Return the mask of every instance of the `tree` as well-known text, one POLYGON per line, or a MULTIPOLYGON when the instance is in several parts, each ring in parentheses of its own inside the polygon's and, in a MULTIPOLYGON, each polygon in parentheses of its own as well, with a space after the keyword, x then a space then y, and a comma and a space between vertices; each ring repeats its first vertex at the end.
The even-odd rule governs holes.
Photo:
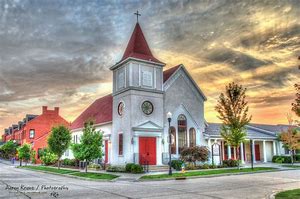
POLYGON ((62 125, 55 127, 52 128, 51 133, 48 139, 48 146, 50 151, 57 155, 58 159, 58 169, 60 169, 60 159, 64 152, 69 148, 71 141, 71 134, 68 128, 62 125))
MULTIPOLYGON (((240 144, 245 141, 246 133, 246 125, 250 122, 251 118, 248 114, 249 107, 247 106, 246 95, 246 88, 233 82, 226 86, 225 94, 221 93, 219 97, 218 103, 215 108, 215 109, 219 114, 218 118, 222 121, 221 132, 221 136, 223 137, 227 144, 237 149, 237 158, 240 159, 240 144)), ((238 162, 238 168, 240 168, 240 164, 238 162)))
POLYGON ((17 144, 11 140, 7 142, 1 146, 1 151, 3 158, 8 159, 10 159, 16 156, 17 148, 17 144))
POLYGON ((85 172, 87 172, 87 163, 93 160, 98 158, 102 158, 102 138, 103 132, 99 131, 96 131, 92 121, 89 121, 84 124, 83 134, 80 140, 80 144, 74 144, 72 145, 72 149, 75 158, 81 161, 85 161, 85 172))
POLYGON ((26 143, 21 146, 17 148, 19 160, 20 162, 20 166, 22 166, 22 161, 24 160, 26 163, 26 165, 29 160, 30 160, 31 156, 31 145, 26 143))
POLYGON ((209 152, 208 148, 204 146, 195 146, 193 147, 187 147, 182 149, 180 156, 181 154, 181 160, 185 161, 186 162, 192 162, 196 167, 196 161, 204 162, 208 160, 208 156, 209 152))
POLYGON ((297 128, 293 127, 290 127, 286 130, 288 131, 283 131, 279 136, 279 140, 283 142, 284 146, 285 147, 290 150, 291 154, 291 160, 293 165, 294 159, 294 154, 295 150, 300 149, 300 132, 297 128))
POLYGON ((297 93, 296 94, 296 98, 294 103, 292 103, 292 111, 294 111, 296 115, 300 117, 300 84, 295 84, 295 88, 297 93))

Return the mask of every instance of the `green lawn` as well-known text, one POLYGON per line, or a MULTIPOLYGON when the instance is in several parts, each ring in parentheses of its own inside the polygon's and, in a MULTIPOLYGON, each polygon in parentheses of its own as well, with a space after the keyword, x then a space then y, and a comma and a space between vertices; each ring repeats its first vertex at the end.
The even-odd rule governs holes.
POLYGON ((275 195, 275 199, 299 199, 300 197, 300 189, 296 189, 292 190, 281 192, 275 195))
POLYGON ((141 179, 161 179, 174 178, 181 177, 200 176, 214 175, 221 174, 228 174, 246 172, 250 172, 248 173, 260 171, 274 170, 276 168, 266 167, 257 167, 253 170, 250 168, 241 168, 240 170, 236 169, 222 169, 210 170, 196 171, 192 171, 184 173, 175 173, 171 176, 170 176, 167 174, 149 175, 142 176, 141 179))
POLYGON ((77 172, 79 171, 68 170, 66 169, 59 169, 51 167, 43 166, 23 166, 19 168, 25 168, 33 170, 45 171, 48 172, 62 174, 67 174, 77 172))
POLYGON ((118 176, 110 174, 96 173, 90 173, 79 172, 71 174, 70 175, 82 177, 92 179, 98 179, 111 180, 118 177, 118 176))
POLYGON ((296 168, 300 168, 300 165, 282 165, 283 167, 296 168))
POLYGON ((95 173, 89 173, 91 172, 85 173, 81 172, 72 170, 63 169, 59 169, 51 167, 43 166, 23 166, 18 168, 26 168, 32 170, 44 171, 52 173, 61 174, 66 174, 74 176, 77 176, 89 179, 99 179, 110 180, 118 177, 119 176, 109 174, 95 173))

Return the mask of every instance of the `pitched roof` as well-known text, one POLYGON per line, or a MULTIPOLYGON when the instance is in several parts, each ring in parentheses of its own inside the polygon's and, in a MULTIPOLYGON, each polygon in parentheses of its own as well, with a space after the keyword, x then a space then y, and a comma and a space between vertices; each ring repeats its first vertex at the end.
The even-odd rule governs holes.
POLYGON ((71 130, 77 129, 83 127, 85 122, 89 120, 94 120, 95 124, 99 124, 109 122, 113 121, 112 120, 112 105, 113 99, 111 94, 108 95, 100 98, 95 101, 86 109, 72 122, 71 126, 71 130))
POLYGON ((169 69, 164 71, 163 74, 163 82, 166 82, 172 75, 181 65, 177 65, 177 66, 172 67, 169 69))
POLYGON ((141 28, 138 22, 136 25, 129 41, 126 49, 123 56, 121 62, 129 57, 131 57, 148 61, 156 62, 161 63, 160 61, 153 56, 141 28))
MULTIPOLYGON (((288 127, 288 125, 276 125, 254 124, 250 123, 247 127, 247 138, 267 138, 274 139, 277 137, 276 134, 281 131, 278 127, 283 126, 288 127), (261 127, 265 127, 267 126, 269 127, 268 130, 265 128, 259 128, 261 127), (251 127, 255 127, 256 128, 251 128, 251 127), (265 132, 268 131, 270 132, 265 132)), ((221 123, 208 123, 208 125, 205 130, 205 134, 207 134, 213 137, 220 137, 221 123)))

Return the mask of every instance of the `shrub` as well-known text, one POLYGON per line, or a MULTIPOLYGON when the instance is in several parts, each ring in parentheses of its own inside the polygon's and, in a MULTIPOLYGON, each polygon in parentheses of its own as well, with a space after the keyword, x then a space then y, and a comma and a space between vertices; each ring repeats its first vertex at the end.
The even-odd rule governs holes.
POLYGON ((98 169, 98 170, 102 167, 98 164, 92 163, 88 165, 88 168, 94 169, 98 169))
POLYGON ((238 165, 238 161, 240 160, 227 159, 229 160, 223 160, 223 165, 226 167, 237 167, 238 165))
POLYGON ((189 163, 190 164, 186 164, 185 169, 186 170, 194 170, 198 168, 193 164, 189 163))
POLYGON ((53 153, 47 150, 43 150, 45 151, 43 152, 41 157, 40 158, 43 164, 46 165, 51 165, 56 163, 58 159, 57 155, 56 155, 53 153))
POLYGON ((135 173, 135 174, 139 173, 143 173, 143 167, 141 165, 135 164, 133 165, 132 165, 131 169, 131 173, 135 173))
POLYGON ((172 160, 171 163, 171 167, 176 170, 179 171, 181 170, 182 166, 182 164, 185 162, 181 160, 172 160))
POLYGON ((65 158, 67 159, 64 159, 62 163, 63 163, 64 166, 75 166, 76 164, 76 159, 71 159, 65 158))
POLYGON ((209 169, 210 167, 210 165, 208 164, 204 164, 200 167, 203 169, 209 169))
POLYGON ((291 163, 291 157, 289 156, 276 156, 278 155, 272 157, 272 162, 276 163, 291 163), (277 159, 277 162, 276 161, 277 159))
POLYGON ((190 162, 195 164, 193 165, 196 165, 196 161, 204 162, 208 160, 209 151, 207 147, 205 146, 195 146, 193 147, 187 147, 182 149, 180 156, 181 154, 181 159, 185 162, 190 162))
POLYGON ((122 166, 110 166, 112 165, 108 166, 106 171, 111 172, 125 172, 125 168, 122 166))
POLYGON ((30 153, 31 157, 31 162, 32 164, 36 164, 36 151, 35 150, 31 150, 31 155, 30 153))
POLYGON ((296 161, 300 162, 300 154, 296 154, 298 155, 295 155, 295 161, 296 161))
POLYGON ((127 163, 125 167, 125 171, 130 173, 132 171, 132 167, 136 164, 132 163, 127 163))

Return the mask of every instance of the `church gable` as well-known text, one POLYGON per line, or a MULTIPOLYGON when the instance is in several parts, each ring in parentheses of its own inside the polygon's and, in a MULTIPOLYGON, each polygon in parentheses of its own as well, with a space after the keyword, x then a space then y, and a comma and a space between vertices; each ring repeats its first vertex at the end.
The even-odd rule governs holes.
POLYGON ((204 94, 190 75, 183 65, 182 64, 177 66, 176 66, 166 71, 164 71, 164 89, 165 91, 169 89, 174 82, 180 77, 182 77, 186 82, 188 86, 192 89, 196 96, 205 101, 207 100, 206 96, 204 94))

